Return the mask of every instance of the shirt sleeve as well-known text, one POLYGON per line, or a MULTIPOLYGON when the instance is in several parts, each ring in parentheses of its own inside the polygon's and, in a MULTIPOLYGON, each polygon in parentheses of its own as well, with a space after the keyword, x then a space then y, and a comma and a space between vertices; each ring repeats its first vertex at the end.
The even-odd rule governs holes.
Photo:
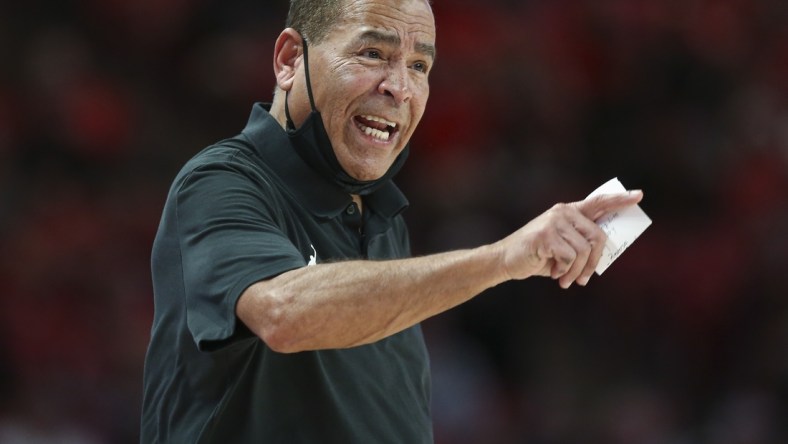
POLYGON ((277 198, 272 186, 259 172, 239 162, 219 162, 199 167, 187 175, 175 192, 177 218, 183 273, 187 327, 200 350, 212 350, 218 348, 235 334, 239 327, 235 312, 236 303, 244 290, 254 283, 306 265, 304 258, 284 233, 281 208, 277 208, 277 198))

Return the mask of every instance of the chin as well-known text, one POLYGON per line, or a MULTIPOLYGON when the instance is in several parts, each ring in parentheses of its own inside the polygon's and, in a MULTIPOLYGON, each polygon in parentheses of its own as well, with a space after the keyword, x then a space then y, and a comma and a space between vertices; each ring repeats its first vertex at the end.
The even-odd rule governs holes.
POLYGON ((360 181, 368 182, 369 181, 373 181, 379 179, 384 175, 385 171, 378 174, 374 173, 363 173, 351 174, 351 176, 360 181))
POLYGON ((379 166, 379 164, 371 165, 367 164, 355 169, 345 170, 352 177, 360 181, 371 181, 379 179, 385 175, 393 163, 394 158, 392 161, 387 163, 385 166, 379 166))

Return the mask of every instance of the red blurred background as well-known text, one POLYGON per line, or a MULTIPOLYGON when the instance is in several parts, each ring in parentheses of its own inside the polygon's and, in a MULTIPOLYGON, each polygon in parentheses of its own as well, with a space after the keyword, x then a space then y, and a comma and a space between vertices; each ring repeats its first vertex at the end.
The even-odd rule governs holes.
MULTIPOLYGON (((428 109, 414 140, 410 161, 397 179, 412 203, 407 212, 415 253, 424 254, 496 241, 557 202, 578 200, 612 176, 646 193, 642 206, 655 223, 602 277, 593 277, 588 287, 564 291, 546 278, 505 284, 424 324, 434 371, 434 414, 437 443, 659 443, 772 444, 788 442, 788 4, 783 0, 487 0, 435 0, 439 52, 428 109)), ((167 189, 179 166, 204 146, 242 130, 253 101, 270 101, 274 82, 271 65, 272 45, 285 20, 287 2, 191 0, 102 1, 94 0, 0 2, 0 414, 0 443, 137 443, 142 367, 152 316, 149 253, 167 189)))

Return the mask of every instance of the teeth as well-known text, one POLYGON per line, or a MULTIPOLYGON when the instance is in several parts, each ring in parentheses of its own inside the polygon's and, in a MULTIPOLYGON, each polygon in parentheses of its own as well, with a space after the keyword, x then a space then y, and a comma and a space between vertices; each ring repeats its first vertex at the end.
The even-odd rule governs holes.
POLYGON ((361 117, 367 120, 372 121, 379 122, 392 127, 394 128, 398 125, 394 122, 389 121, 381 117, 369 115, 362 115, 361 117))
POLYGON ((389 132, 385 131, 378 130, 373 128, 362 125, 359 125, 366 134, 381 140, 387 141, 389 138, 389 132))

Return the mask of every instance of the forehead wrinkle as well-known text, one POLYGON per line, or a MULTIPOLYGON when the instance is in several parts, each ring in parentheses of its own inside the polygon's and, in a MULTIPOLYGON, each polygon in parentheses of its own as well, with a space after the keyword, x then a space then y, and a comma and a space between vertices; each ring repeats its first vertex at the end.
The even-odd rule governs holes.
POLYGON ((385 43, 392 46, 399 46, 401 43, 401 38, 396 33, 392 33, 384 32, 377 30, 368 30, 360 34, 358 38, 359 41, 365 43, 385 43))

